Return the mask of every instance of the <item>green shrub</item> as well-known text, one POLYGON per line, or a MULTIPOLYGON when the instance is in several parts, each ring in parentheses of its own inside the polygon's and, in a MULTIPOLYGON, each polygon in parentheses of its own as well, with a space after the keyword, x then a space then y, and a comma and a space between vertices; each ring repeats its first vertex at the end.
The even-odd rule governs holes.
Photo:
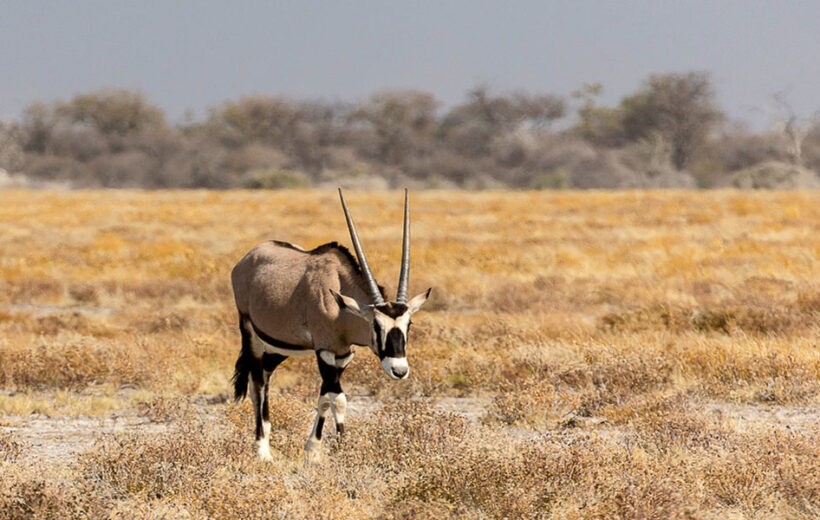
POLYGON ((294 171, 286 170, 265 169, 252 171, 248 180, 245 184, 245 187, 251 189, 285 189, 304 188, 310 186, 310 181, 303 173, 294 171))
POLYGON ((570 188, 569 174, 564 168, 559 168, 554 170, 535 175, 531 183, 531 188, 537 190, 561 190, 570 188))

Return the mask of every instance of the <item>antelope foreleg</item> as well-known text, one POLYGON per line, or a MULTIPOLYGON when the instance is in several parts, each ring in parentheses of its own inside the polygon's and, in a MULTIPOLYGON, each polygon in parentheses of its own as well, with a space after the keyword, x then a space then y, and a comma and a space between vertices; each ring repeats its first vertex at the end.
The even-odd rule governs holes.
POLYGON ((315 463, 321 461, 322 433, 325 421, 330 411, 331 405, 331 399, 329 394, 321 394, 317 404, 317 409, 315 418, 305 446, 306 458, 306 463, 315 463))

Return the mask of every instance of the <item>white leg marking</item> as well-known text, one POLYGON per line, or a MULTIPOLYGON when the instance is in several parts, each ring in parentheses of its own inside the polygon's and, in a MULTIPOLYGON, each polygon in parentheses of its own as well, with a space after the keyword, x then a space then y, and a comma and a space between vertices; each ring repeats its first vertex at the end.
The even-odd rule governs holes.
POLYGON ((345 421, 345 416, 347 405, 347 400, 344 393, 334 394, 336 393, 329 393, 328 395, 330 398, 332 411, 336 425, 343 425, 345 421))
POLYGON ((321 461, 322 455, 321 450, 322 444, 322 440, 318 438, 317 431, 320 419, 324 422, 331 408, 330 393, 320 396, 317 405, 317 410, 313 425, 305 445, 306 459, 306 463, 310 464, 321 461))
POLYGON ((345 356, 335 357, 335 366, 338 368, 345 368, 350 362, 353 358, 354 354, 353 350, 351 349, 350 353, 345 356))
POLYGON ((327 350, 320 350, 319 355, 320 359, 327 365, 332 367, 335 366, 336 359, 335 355, 331 352, 327 350))
MULTIPOLYGON (((256 440, 257 454, 260 459, 264 461, 272 460, 269 445, 270 422, 263 422, 264 437, 256 440)), ((254 416, 256 416, 257 411, 263 398, 262 393, 264 389, 258 389, 256 383, 251 379, 249 388, 254 409, 254 416)))
POLYGON ((272 456, 270 450, 270 446, 269 439, 267 436, 257 441, 256 440, 257 448, 257 454, 260 460, 264 461, 268 461, 272 460, 272 456))

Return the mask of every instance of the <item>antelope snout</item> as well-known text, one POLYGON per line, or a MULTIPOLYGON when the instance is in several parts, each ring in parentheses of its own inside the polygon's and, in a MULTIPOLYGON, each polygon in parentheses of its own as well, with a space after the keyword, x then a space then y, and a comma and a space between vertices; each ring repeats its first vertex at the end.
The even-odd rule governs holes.
POLYGON ((389 357, 385 357, 382 361, 382 365, 386 373, 393 379, 404 379, 408 377, 409 373, 409 368, 406 357, 399 358, 389 357))

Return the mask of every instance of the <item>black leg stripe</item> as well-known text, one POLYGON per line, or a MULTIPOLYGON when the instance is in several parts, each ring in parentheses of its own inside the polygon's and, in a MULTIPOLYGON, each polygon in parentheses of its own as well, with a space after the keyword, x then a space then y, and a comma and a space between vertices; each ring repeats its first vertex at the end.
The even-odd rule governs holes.
POLYGON ((320 440, 321 440, 322 436, 322 432, 325 420, 325 418, 323 417, 319 417, 317 421, 316 432, 316 438, 320 440))

